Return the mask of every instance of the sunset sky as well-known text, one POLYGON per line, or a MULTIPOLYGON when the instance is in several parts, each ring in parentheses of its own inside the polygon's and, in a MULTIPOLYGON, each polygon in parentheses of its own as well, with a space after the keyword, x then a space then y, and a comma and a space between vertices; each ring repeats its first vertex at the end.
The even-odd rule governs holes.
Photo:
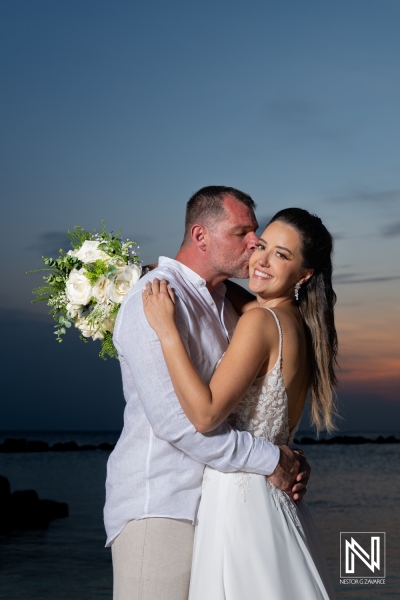
POLYGON ((400 412, 400 4, 398 0, 276 1, 179 0, 144 2, 129 0, 3 0, 0 5, 0 46, 2 117, 1 139, 2 263, 2 290, 1 299, 3 391, 0 409, 0 430, 118 429, 122 421, 123 402, 118 361, 102 362, 98 357, 99 343, 82 344, 72 330, 63 344, 56 344, 45 306, 31 305, 31 288, 40 283, 40 275, 25 275, 25 271, 41 267, 41 255, 57 257, 59 248, 69 249, 65 232, 77 225, 98 229, 103 218, 109 230, 123 229, 123 236, 138 241, 143 262, 155 262, 160 254, 174 257, 182 240, 185 203, 194 191, 205 185, 231 185, 251 194, 258 206, 257 214, 261 227, 278 209, 297 205, 318 214, 335 237, 335 288, 338 298, 336 314, 340 345, 339 399, 342 431, 400 431, 400 412))

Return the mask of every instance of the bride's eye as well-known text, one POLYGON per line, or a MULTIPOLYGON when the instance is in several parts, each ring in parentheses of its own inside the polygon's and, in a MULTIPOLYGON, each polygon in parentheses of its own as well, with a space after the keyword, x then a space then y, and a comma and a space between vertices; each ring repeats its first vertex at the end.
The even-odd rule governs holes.
POLYGON ((265 246, 263 244, 259 243, 255 245, 256 248, 261 250, 265 250, 265 246))
POLYGON ((283 259, 287 260, 287 256, 284 254, 280 252, 277 252, 276 255, 281 258, 285 258, 283 259))

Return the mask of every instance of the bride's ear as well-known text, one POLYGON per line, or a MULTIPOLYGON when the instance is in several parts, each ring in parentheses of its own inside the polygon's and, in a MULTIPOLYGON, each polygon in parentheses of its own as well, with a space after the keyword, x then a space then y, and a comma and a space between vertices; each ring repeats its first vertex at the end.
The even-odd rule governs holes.
POLYGON ((310 279, 314 273, 314 269, 307 269, 305 270, 304 270, 302 278, 297 282, 301 285, 302 285, 310 279))

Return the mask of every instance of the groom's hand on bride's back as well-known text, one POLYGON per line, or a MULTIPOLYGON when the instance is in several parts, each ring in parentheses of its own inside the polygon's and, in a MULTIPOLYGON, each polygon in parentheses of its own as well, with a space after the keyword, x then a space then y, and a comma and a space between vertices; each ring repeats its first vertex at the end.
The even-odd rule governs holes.
POLYGON ((293 452, 288 446, 279 446, 280 450, 280 459, 273 473, 268 478, 274 485, 286 493, 296 501, 300 501, 305 493, 308 479, 310 475, 310 468, 304 456, 297 451, 293 452))

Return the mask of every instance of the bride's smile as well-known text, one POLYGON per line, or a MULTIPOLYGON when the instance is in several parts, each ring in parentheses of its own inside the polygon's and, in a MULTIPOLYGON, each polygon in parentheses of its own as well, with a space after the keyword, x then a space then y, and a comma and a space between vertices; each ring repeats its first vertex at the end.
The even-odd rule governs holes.
POLYGON ((272 275, 267 274, 269 273, 264 273, 258 269, 256 268, 254 271, 254 277, 256 278, 267 279, 271 279, 272 277, 272 275))

